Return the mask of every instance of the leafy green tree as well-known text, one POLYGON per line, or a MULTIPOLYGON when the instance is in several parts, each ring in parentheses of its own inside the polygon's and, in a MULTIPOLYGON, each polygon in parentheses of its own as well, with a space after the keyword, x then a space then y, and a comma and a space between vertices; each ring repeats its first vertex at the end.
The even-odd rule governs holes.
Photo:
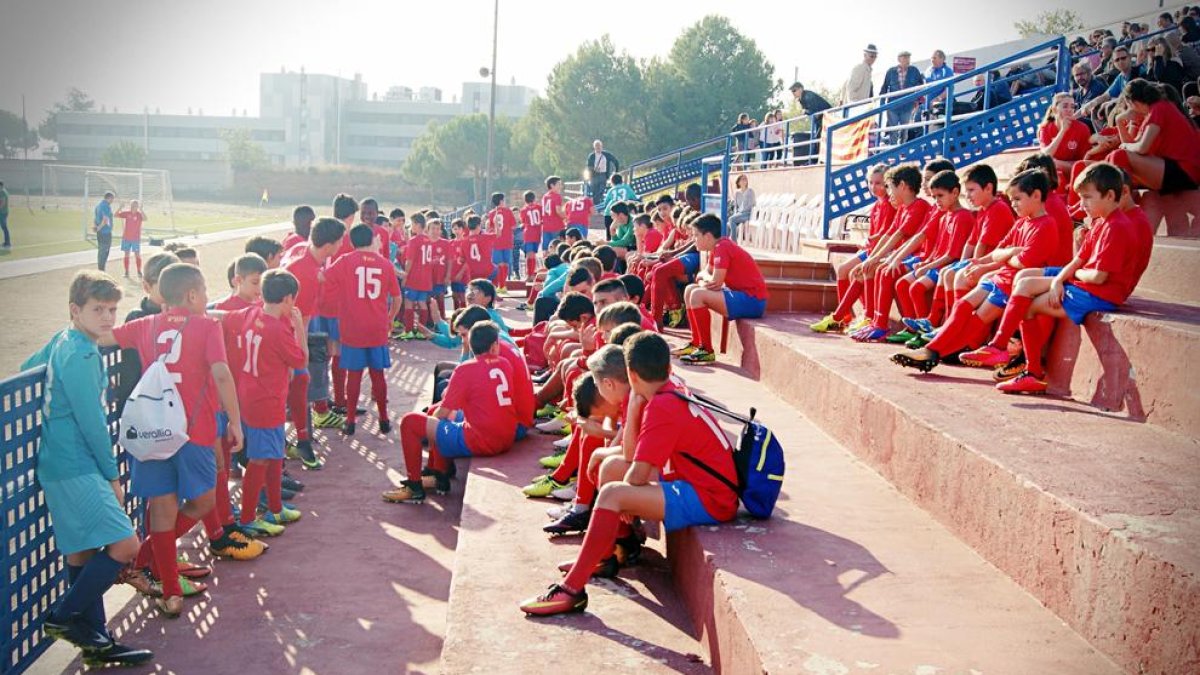
POLYGON ((774 95, 780 91, 782 84, 774 79, 774 66, 768 62, 753 40, 741 34, 725 17, 710 15, 689 27, 676 39, 666 60, 654 59, 647 64, 645 77, 648 97, 650 151, 654 154, 721 134, 729 130, 740 112, 748 112, 760 120, 774 95))
POLYGON ((251 171, 265 169, 270 163, 268 154, 263 146, 253 140, 248 129, 222 129, 219 135, 226 145, 226 155, 231 167, 236 171, 251 171))
POLYGON ((1014 27, 1023 38, 1027 38, 1037 35, 1064 35, 1082 30, 1086 27, 1076 12, 1066 9, 1057 9, 1040 13, 1032 20, 1019 20, 1014 23, 1014 27))
POLYGON ((38 133, 42 138, 53 142, 57 142, 57 112, 89 112, 95 110, 95 101, 83 91, 76 87, 70 87, 67 92, 65 100, 54 103, 51 110, 47 111, 47 117, 39 124, 38 133))
POLYGON ((109 146, 101 155, 102 166, 132 168, 142 168, 146 158, 146 151, 142 145, 129 140, 123 140, 109 146))
POLYGON ((6 110, 0 110, 0 156, 7 159, 15 157, 22 150, 35 148, 37 144, 37 133, 33 130, 28 128, 24 120, 14 113, 6 110))

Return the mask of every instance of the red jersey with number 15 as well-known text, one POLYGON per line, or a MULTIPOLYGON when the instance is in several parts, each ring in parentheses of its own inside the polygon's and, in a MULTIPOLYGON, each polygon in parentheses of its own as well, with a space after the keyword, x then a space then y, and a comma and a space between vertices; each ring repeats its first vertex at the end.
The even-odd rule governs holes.
POLYGON ((305 367, 307 361, 290 323, 285 319, 272 316, 261 307, 255 306, 236 311, 225 317, 223 325, 226 346, 231 359, 230 368, 235 374, 242 419, 249 426, 257 428, 274 428, 283 425, 286 420, 286 399, 290 372, 294 369, 305 367))
POLYGON ((487 214, 486 220, 490 224, 490 228, 495 237, 495 247, 503 250, 513 248, 513 235, 516 225, 516 220, 511 210, 503 205, 495 208, 487 214))
POLYGON ((521 209, 520 216, 523 226, 523 239, 524 243, 540 242, 541 234, 542 210, 540 204, 536 202, 526 205, 521 209))
POLYGON ((334 298, 338 308, 340 342, 350 347, 361 348, 387 346, 390 326, 388 321, 389 301, 398 302, 400 288, 392 266, 373 250, 357 250, 338 259, 325 273, 326 292, 329 297, 334 298))
POLYGON ((463 362, 455 368, 441 403, 441 408, 462 411, 464 415, 464 439, 472 455, 487 456, 499 454, 510 448, 514 440, 518 420, 514 399, 513 385, 515 380, 511 365, 503 358, 488 354, 463 362))

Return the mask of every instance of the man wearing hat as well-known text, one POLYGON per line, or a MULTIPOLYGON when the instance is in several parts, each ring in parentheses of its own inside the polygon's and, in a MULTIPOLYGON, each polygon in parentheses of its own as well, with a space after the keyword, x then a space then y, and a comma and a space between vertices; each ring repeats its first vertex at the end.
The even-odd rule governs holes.
MULTIPOLYGON (((793 83, 789 89, 795 100, 812 119, 811 134, 799 133, 792 134, 792 142, 796 143, 812 139, 816 140, 820 139, 823 122, 823 116, 815 114, 831 108, 832 104, 823 97, 812 91, 807 91, 799 81, 793 83)), ((810 145, 793 148, 793 155, 798 157, 813 156, 817 155, 817 144, 808 144, 810 145)), ((798 165, 801 163, 798 159, 794 164, 798 165)))
MULTIPOLYGON (((916 67, 911 65, 911 53, 906 50, 898 53, 898 65, 888 70, 879 94, 906 90, 924 84, 924 79, 921 73, 916 67)), ((912 102, 896 108, 888 108, 886 124, 889 127, 911 123, 917 106, 915 99, 912 102)), ((887 132, 888 143, 893 145, 903 141, 909 135, 904 131, 887 132)))
POLYGON ((878 52, 874 44, 868 44, 863 53, 863 61, 854 67, 844 87, 840 103, 843 105, 867 99, 873 97, 872 67, 877 57, 878 52))

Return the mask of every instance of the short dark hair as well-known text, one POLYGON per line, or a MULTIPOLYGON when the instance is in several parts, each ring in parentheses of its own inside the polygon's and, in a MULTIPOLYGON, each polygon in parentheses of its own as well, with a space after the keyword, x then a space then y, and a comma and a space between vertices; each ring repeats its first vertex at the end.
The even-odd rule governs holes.
POLYGON ((1040 193, 1040 200, 1044 201, 1047 197, 1050 187, 1048 179, 1044 171, 1040 169, 1026 169, 1018 173, 1010 179, 1009 184, 1010 189, 1014 188, 1027 195, 1032 196, 1036 190, 1040 193))
POLYGON ((179 258, 174 254, 169 252, 159 252, 147 258, 143 267, 144 274, 143 279, 148 283, 153 285, 157 284, 162 271, 169 266, 180 262, 179 258))
MULTIPOLYGON (((1036 169, 1044 173, 1047 179, 1049 191, 1057 188, 1058 182, 1058 170, 1054 159, 1049 154, 1040 152, 1029 155, 1024 158, 1019 164, 1017 168, 1018 173, 1031 169, 1036 169)), ((1043 193, 1043 201, 1048 195, 1043 193)))
POLYGON ((338 193, 333 200, 333 212, 336 219, 343 220, 358 212, 359 208, 358 202, 350 195, 343 193, 338 193))
POLYGON ((272 238, 260 235, 249 238, 246 242, 244 249, 246 253, 254 253, 260 256, 264 261, 274 256, 282 253, 283 247, 280 242, 272 238))
POLYGON ((954 171, 955 167, 952 161, 942 157, 937 157, 927 162, 923 168, 923 172, 929 172, 935 174, 945 171, 954 171))
POLYGON ((472 215, 468 217, 466 222, 468 230, 478 230, 482 222, 481 216, 476 215, 472 215))
POLYGON ((592 300, 582 293, 574 292, 570 292, 565 294, 560 302, 556 313, 559 319, 566 321, 576 321, 581 319, 584 315, 592 316, 595 312, 592 300))
POLYGON ((472 354, 479 356, 488 352, 498 341, 500 332, 497 324, 492 321, 488 320, 476 323, 469 329, 468 336, 468 341, 472 354))
POLYGON ((356 248, 362 248, 372 246, 374 237, 374 229, 369 225, 361 223, 350 228, 349 236, 352 246, 356 248))
POLYGON ((592 256, 600 260, 602 268, 605 272, 611 272, 615 267, 618 258, 614 249, 607 245, 602 245, 592 249, 592 256))
POLYGON ((634 274, 624 274, 618 278, 625 287, 627 295, 631 299, 642 299, 645 293, 645 285, 641 278, 634 274))
POLYGON ((1130 101, 1141 103, 1148 105, 1153 105, 1164 98, 1163 91, 1159 86, 1147 80, 1140 78, 1136 78, 1126 83, 1121 95, 1130 101))
POLYGON ((307 239, 311 230, 312 224, 316 217, 315 211, 311 206, 305 205, 299 205, 293 211, 292 218, 293 228, 296 233, 303 238, 307 239))
POLYGON ((885 181, 894 186, 898 185, 902 183, 906 185, 915 193, 919 192, 921 186, 922 178, 921 173, 915 164, 903 164, 889 169, 885 175, 885 181))
POLYGON ((998 189, 998 179, 994 169, 990 165, 984 164, 976 164, 968 169, 965 173, 964 182, 971 182, 984 188, 991 184, 994 193, 998 189))
POLYGON ((640 310, 633 303, 626 301, 621 301, 608 306, 601 310, 597 318, 597 325, 613 326, 613 327, 628 323, 636 324, 640 326, 642 316, 640 310))
POLYGON ((492 282, 483 278, 477 278, 469 281, 468 286, 489 297, 486 307, 491 308, 494 304, 496 293, 496 289, 492 282))
POLYGON ((253 274, 261 274, 266 272, 268 268, 266 261, 256 253, 245 253, 234 260, 234 275, 243 277, 253 274))
POLYGON ((485 308, 475 305, 470 305, 459 310, 452 319, 452 323, 454 330, 463 329, 469 330, 474 324, 484 321, 489 321, 491 317, 485 308))
POLYGON ((572 395, 575 405, 575 411, 578 416, 584 418, 590 417, 593 408, 596 404, 599 397, 599 391, 596 385, 594 377, 588 372, 579 377, 574 384, 572 395))
POLYGON ((373 197, 368 197, 359 202, 359 210, 369 205, 375 208, 376 212, 379 210, 378 201, 373 197))
MULTIPOLYGON (((103 302, 118 302, 122 296, 122 290, 114 279, 104 272, 97 270, 81 270, 75 274, 69 289, 69 303, 82 308, 89 300, 93 299, 103 302)), ((0 181, 0 186, 4 185, 0 181)))
POLYGON ((403 209, 399 208, 393 208, 389 213, 389 219, 394 219, 400 217, 405 217, 405 213, 403 209))
POLYGON ((714 214, 706 213, 691 221, 691 225, 696 229, 699 234, 709 234, 717 238, 721 237, 722 224, 720 218, 714 214))
POLYGON ((628 204, 624 202, 618 202, 611 207, 610 212, 613 215, 620 215, 629 216, 630 212, 628 204))
POLYGON ((579 240, 583 240, 584 236, 583 232, 577 227, 570 227, 565 232, 564 237, 569 238, 574 238, 579 240))
POLYGON ((944 170, 937 173, 931 180, 930 185, 930 189, 937 189, 949 191, 957 190, 961 188, 961 184, 957 175, 953 170, 944 170))
POLYGON ((1107 162, 1099 162, 1089 165, 1078 175, 1073 187, 1077 193, 1084 185, 1092 185, 1102 196, 1110 190, 1114 192, 1114 198, 1118 200, 1121 198, 1124 181, 1124 172, 1116 166, 1107 162))
POLYGON ((555 254, 550 254, 545 258, 544 263, 547 269, 555 267, 559 265, 563 264, 563 260, 559 255, 555 254))
POLYGON ((592 289, 593 295, 600 293, 607 293, 620 292, 624 297, 628 295, 624 284, 617 278, 610 278, 598 282, 592 289))
POLYGON ((314 224, 310 236, 310 240, 313 245, 319 247, 340 241, 345 233, 345 226, 343 222, 335 218, 325 217, 321 217, 314 224))
POLYGON ((637 216, 634 220, 635 227, 638 226, 653 227, 653 222, 652 217, 644 213, 637 216))
POLYGON ((199 268, 194 265, 183 263, 175 263, 166 267, 161 273, 159 279, 159 290, 166 304, 173 306, 180 306, 190 291, 197 289, 204 284, 204 277, 199 268))
POLYGON ((378 226, 385 226, 389 224, 389 218, 382 214, 376 216, 374 223, 378 226))
POLYGON ((424 213, 418 211, 413 214, 409 219, 415 224, 419 224, 423 227, 426 223, 426 217, 424 213))
POLYGON ((299 291, 299 281, 295 276, 285 269, 273 269, 264 273, 262 279, 262 290, 264 302, 271 304, 276 304, 282 302, 289 296, 296 296, 299 291))
POLYGON ((552 189, 555 184, 561 182, 561 177, 553 175, 546 178, 545 184, 547 189, 552 189))
POLYGON ((115 198, 115 194, 111 191, 106 191, 103 196, 104 199, 113 198, 115 198))
POLYGON ((656 333, 646 331, 629 339, 624 346, 624 350, 627 367, 631 373, 637 374, 639 378, 648 382, 659 382, 666 381, 669 375, 670 367, 670 349, 666 341, 656 333))
POLYGON ((667 194, 662 194, 655 202, 655 206, 665 204, 672 206, 676 205, 675 204, 675 200, 671 195, 667 194))
POLYGON ((188 245, 180 242, 173 242, 164 247, 164 250, 174 253, 182 262, 182 258, 198 258, 198 255, 195 249, 188 245))
POLYGON ((611 177, 611 181, 614 186, 623 184, 624 180, 623 176, 619 173, 614 173, 611 177))
POLYGON ((491 195, 490 201, 493 207, 498 207, 505 199, 504 193, 500 192, 496 192, 491 195))
POLYGON ((523 197, 524 202, 527 204, 533 203, 537 198, 536 194, 533 190, 529 190, 524 192, 523 197))
POLYGON ((614 328, 609 335, 608 344, 613 345, 623 345, 631 337, 644 331, 640 324, 634 323, 623 323, 614 328))
POLYGON ((593 283, 599 280, 603 272, 602 266, 599 260, 593 257, 584 255, 577 257, 573 263, 575 267, 587 270, 593 283))
POLYGON ((685 199, 691 200, 692 198, 701 199, 703 195, 703 190, 699 183, 694 182, 687 185, 685 189, 685 199))

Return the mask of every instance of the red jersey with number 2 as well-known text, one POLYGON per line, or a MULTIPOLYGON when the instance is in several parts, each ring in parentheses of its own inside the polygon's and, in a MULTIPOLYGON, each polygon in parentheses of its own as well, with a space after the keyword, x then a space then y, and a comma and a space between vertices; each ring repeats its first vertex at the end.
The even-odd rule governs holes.
POLYGON ((340 258, 325 272, 326 292, 331 298, 336 298, 341 343, 349 347, 370 348, 388 345, 389 320, 389 301, 398 302, 400 288, 392 267, 387 260, 372 250, 357 250, 340 258))
POLYGON ((472 455, 487 456, 499 454, 510 448, 514 440, 518 421, 514 397, 513 385, 515 380, 511 365, 503 358, 489 354, 463 362, 454 370, 441 404, 441 408, 462 411, 464 415, 464 439, 472 455))

